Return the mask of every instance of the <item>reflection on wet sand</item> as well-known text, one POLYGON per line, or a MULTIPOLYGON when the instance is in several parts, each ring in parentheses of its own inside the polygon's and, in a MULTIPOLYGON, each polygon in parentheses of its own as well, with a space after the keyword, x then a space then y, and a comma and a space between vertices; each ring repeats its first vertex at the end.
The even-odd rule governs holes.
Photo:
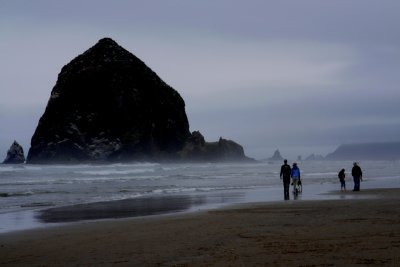
POLYGON ((180 195, 153 197, 145 197, 103 202, 99 202, 75 205, 47 209, 39 212, 37 217, 41 222, 48 223, 72 222, 76 221, 89 220, 119 218, 144 216, 164 214, 190 210, 198 207, 209 208, 214 205, 218 206, 227 203, 231 203, 241 198, 243 194, 239 193, 225 193, 221 194, 210 194, 188 195, 180 195))

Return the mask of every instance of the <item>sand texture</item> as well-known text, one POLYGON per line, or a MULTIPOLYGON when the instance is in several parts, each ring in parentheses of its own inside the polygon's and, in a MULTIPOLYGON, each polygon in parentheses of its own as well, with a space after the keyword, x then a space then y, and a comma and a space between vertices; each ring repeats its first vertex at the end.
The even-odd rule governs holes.
POLYGON ((89 222, 0 235, 0 266, 400 266, 400 189, 386 189, 384 190, 367 190, 360 192, 346 194, 364 194, 369 199, 356 199, 313 201, 293 201, 244 205, 218 210, 191 214, 89 222))

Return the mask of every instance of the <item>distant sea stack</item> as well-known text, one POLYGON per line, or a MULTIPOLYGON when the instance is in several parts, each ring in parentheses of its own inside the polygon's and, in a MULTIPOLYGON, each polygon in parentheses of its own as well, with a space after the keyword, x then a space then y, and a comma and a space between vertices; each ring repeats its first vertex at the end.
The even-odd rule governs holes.
POLYGON ((350 160, 354 161, 361 160, 395 160, 400 159, 400 142, 389 142, 385 143, 369 143, 349 144, 345 144, 341 145, 332 153, 329 154, 324 158, 330 160, 350 160))
POLYGON ((23 149, 21 145, 20 145, 15 141, 14 141, 7 153, 7 155, 4 161, 3 160, 3 164, 20 164, 25 162, 25 157, 23 149))
POLYGON ((192 136, 189 130, 189 125, 185 110, 185 104, 179 93, 159 78, 157 74, 148 67, 138 58, 109 38, 104 38, 88 50, 74 59, 62 68, 52 92, 45 111, 40 120, 31 141, 31 145, 27 158, 27 163, 69 163, 92 162, 117 162, 138 160, 153 161, 184 159, 185 153, 180 153, 192 136))
POLYGON ((273 161, 282 161, 283 159, 283 157, 281 155, 279 150, 277 149, 274 153, 272 157, 268 158, 268 160, 273 161))

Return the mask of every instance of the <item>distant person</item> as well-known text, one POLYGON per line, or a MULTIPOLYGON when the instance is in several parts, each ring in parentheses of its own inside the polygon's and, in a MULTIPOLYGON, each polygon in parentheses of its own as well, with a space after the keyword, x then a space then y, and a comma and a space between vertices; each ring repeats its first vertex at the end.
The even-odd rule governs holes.
POLYGON ((296 195, 299 191, 299 187, 300 175, 300 170, 297 165, 297 163, 293 163, 293 165, 291 171, 291 176, 293 183, 293 191, 296 195))
POLYGON ((289 199, 289 190, 291 173, 291 169, 290 165, 287 164, 287 160, 285 158, 284 163, 281 167, 280 174, 280 179, 283 179, 284 193, 284 199, 287 200, 289 199))
POLYGON ((340 181, 341 185, 341 191, 344 192, 346 191, 345 175, 345 169, 343 169, 338 173, 338 177, 340 181))
POLYGON ((362 171, 361 169, 356 162, 354 162, 352 170, 352 174, 354 183, 354 187, 353 191, 360 191, 360 181, 362 181, 362 171))

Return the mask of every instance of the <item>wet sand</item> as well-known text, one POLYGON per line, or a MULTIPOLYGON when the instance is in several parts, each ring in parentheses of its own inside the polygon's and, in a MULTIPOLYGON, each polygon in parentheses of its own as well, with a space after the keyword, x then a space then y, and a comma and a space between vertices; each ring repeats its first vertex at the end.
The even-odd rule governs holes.
POLYGON ((247 204, 217 210, 177 215, 167 215, 125 219, 83 222, 66 225, 0 235, 0 266, 400 266, 400 189, 381 189, 345 193, 347 199, 339 200, 295 201, 247 204), (366 199, 351 199, 347 197, 354 194, 367 197, 366 199))

